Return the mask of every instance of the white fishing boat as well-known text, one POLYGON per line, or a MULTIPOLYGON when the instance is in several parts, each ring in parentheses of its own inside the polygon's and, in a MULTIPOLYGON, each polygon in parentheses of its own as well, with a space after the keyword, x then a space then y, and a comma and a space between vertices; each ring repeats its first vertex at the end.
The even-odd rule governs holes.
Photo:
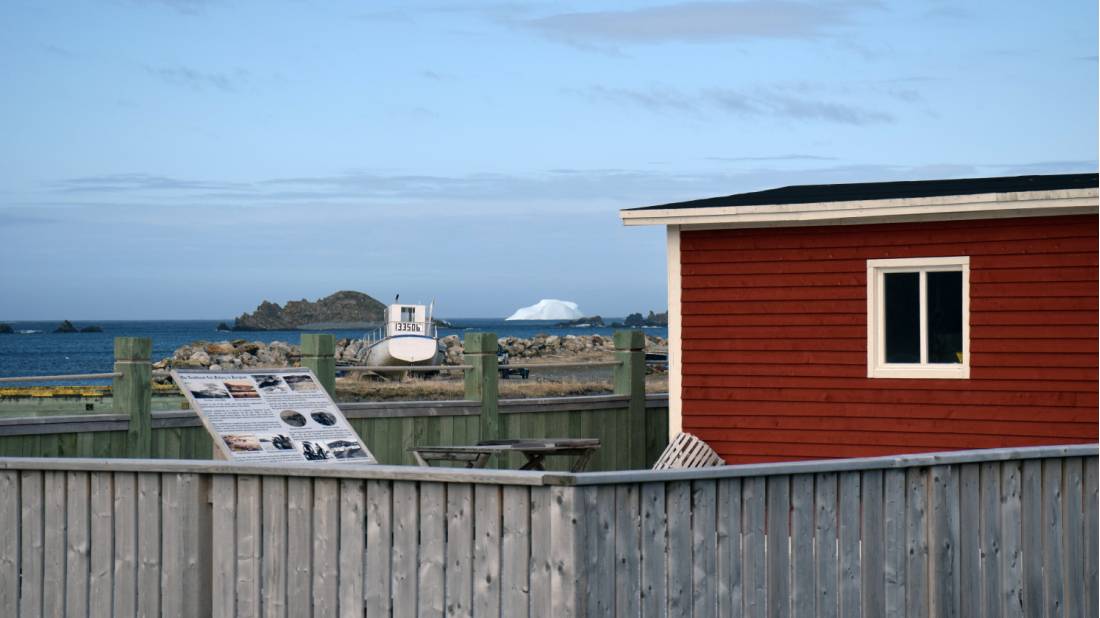
POLYGON ((366 363, 370 365, 387 366, 418 365, 435 365, 440 364, 442 357, 436 328, 432 321, 432 312, 434 304, 429 306, 410 304, 400 304, 396 302, 385 309, 384 326, 365 336, 367 348, 366 363))

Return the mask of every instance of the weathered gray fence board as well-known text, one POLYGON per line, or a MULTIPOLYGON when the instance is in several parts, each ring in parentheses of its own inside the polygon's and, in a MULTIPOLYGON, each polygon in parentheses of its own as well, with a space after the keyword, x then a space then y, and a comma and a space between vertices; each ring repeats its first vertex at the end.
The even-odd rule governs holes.
MULTIPOLYGON (((1001 616, 1003 612, 1002 605, 1003 595, 1002 586, 1004 579, 1002 568, 1002 543, 1003 535, 1001 513, 1001 464, 994 462, 980 464, 980 500, 981 570, 980 587, 982 603, 981 616, 1001 616)), ((967 597, 974 596, 972 584, 964 584, 963 589, 964 602, 967 597)), ((964 569, 960 575, 969 582, 969 575, 964 569)), ((960 533, 973 527, 968 525, 960 527, 960 533)), ((960 513, 960 522, 973 520, 967 518, 960 513)), ((961 500, 966 490, 961 488, 961 500)), ((967 551, 964 544, 962 550, 967 551)))
POLYGON ((1068 458, 1064 460, 1063 500, 1062 504, 1065 557, 1066 562, 1063 571, 1065 575, 1065 616, 1085 616, 1084 607, 1085 596, 1084 585, 1086 569, 1084 546, 1084 519, 1082 511, 1083 487, 1083 473, 1082 460, 1078 458, 1068 458))
POLYGON ((391 615, 391 581, 392 521, 393 517, 392 502, 392 484, 386 481, 370 480, 366 482, 366 559, 364 579, 364 591, 367 618, 372 618, 391 615))
POLYGON ((423 618, 443 616, 445 604, 444 571, 446 540, 446 487, 440 483, 421 483, 419 491, 419 548, 417 585, 418 607, 418 615, 423 618))
POLYGON ((416 615, 417 607, 417 560, 419 513, 418 488, 416 483, 406 482, 394 482, 393 487, 393 513, 392 585, 393 613, 395 617, 405 617, 410 618, 416 615))
POLYGON ((929 477, 927 469, 909 469, 905 471, 908 501, 906 508, 906 544, 907 550, 906 615, 910 618, 923 618, 929 616, 928 595, 929 588, 928 575, 929 543, 928 538, 928 485, 929 477))
POLYGON ((287 541, 288 537, 287 518, 287 479, 276 477, 264 477, 261 482, 262 495, 263 559, 260 579, 262 614, 266 618, 285 618, 287 614, 287 541))
POLYGON ((668 614, 670 618, 691 616, 692 570, 691 507, 691 481, 686 481, 666 484, 666 500, 667 518, 669 523, 667 547, 668 557, 668 614))
MULTIPOLYGON (((506 486, 502 488, 501 581, 501 616, 523 618, 528 615, 529 592, 530 520, 530 492, 527 488, 506 486)), ((462 562, 452 569, 461 573, 462 562)))
POLYGON ((312 587, 313 615, 325 617, 338 615, 338 568, 339 518, 339 482, 335 479, 316 479, 313 488, 313 546, 312 587))
POLYGON ((586 518, 585 527, 586 538, 584 544, 585 558, 585 567, 589 575, 586 584, 585 596, 587 616, 615 615, 616 541, 615 518, 615 486, 599 486, 580 489, 583 497, 586 518))
POLYGON ((838 509, 838 547, 839 559, 838 578, 838 595, 839 615, 848 618, 855 618, 861 615, 862 603, 861 594, 860 529, 860 472, 845 472, 838 475, 839 492, 838 509))
POLYGON ((742 520, 741 497, 741 479, 724 479, 718 481, 717 537, 718 549, 716 571, 717 576, 718 612, 719 616, 739 618, 742 614, 742 587, 741 536, 742 520))
POLYGON ((554 567, 551 571, 551 609, 554 616, 570 618, 579 614, 582 607, 580 593, 584 589, 585 583, 581 567, 580 552, 580 542, 584 537, 584 532, 581 526, 583 521, 579 514, 577 489, 570 487, 551 487, 550 492, 550 502, 551 560, 554 567))
POLYGON ((790 525, 791 545, 791 578, 790 582, 791 596, 791 615, 795 617, 808 617, 814 615, 815 605, 814 564, 814 480, 812 475, 803 474, 791 476, 791 521, 790 525))
POLYGON ((789 536, 790 476, 769 476, 766 481, 767 503, 767 544, 766 561, 767 595, 767 615, 772 618, 787 618, 790 614, 790 587, 789 583, 790 565, 789 536))
POLYGON ((614 607, 617 615, 629 618, 639 618, 641 614, 641 527, 640 488, 636 484, 614 486, 615 540, 615 575, 614 579, 615 601, 614 607))
POLYGON ((261 610, 261 585, 262 581, 261 560, 261 513, 260 478, 255 476, 238 476, 236 487, 236 531, 235 535, 236 553, 236 571, 235 592, 238 616, 258 616, 261 610))
POLYGON ((212 479, 211 496, 213 525, 212 554, 213 572, 217 574, 213 579, 211 597, 213 618, 229 618, 237 615, 236 601, 237 567, 236 544, 236 477, 228 475, 218 475, 212 479))
POLYGON ((476 485, 474 489, 474 521, 473 608, 475 616, 496 616, 500 613, 501 547, 501 522, 502 516, 500 487, 491 485, 476 485))
POLYGON ((1006 618, 1023 617, 1023 560, 1021 503, 1020 498, 1021 468, 1018 462, 1003 462, 1001 474, 1002 483, 1001 492, 1001 519, 1002 531, 1001 550, 1002 606, 1006 618))
POLYGON ((1043 570, 1043 525, 1042 462, 1038 460, 1022 462, 1022 475, 1021 498, 1023 530, 1022 534, 1023 548, 1023 596, 1024 616, 1043 616, 1044 599, 1043 570))
POLYGON ((551 572, 554 567, 551 558, 551 533, 550 524, 551 514, 550 504, 551 498, 549 488, 531 488, 530 493, 531 531, 531 552, 529 577, 530 585, 530 616, 535 617, 552 617, 551 608, 552 587, 551 582, 551 572))
POLYGON ((20 555, 21 575, 19 611, 21 616, 40 616, 43 608, 44 534, 44 519, 43 472, 25 471, 20 473, 21 491, 21 524, 20 555))
MULTIPOLYGON (((89 475, 83 472, 67 472, 66 525, 67 529, 65 595, 67 611, 70 615, 87 616, 89 609, 88 587, 90 571, 90 516, 89 475)), ((14 554, 6 554, 7 543, 0 539, 0 569, 7 568, 6 559, 14 554)), ((4 481, 6 475, 0 474, 0 501, 4 498, 9 488, 4 481)), ((0 609, 9 606, 0 598, 0 609)), ((0 520, 11 521, 5 518, 0 513, 0 520)), ((4 508, 1 501, 0 509, 4 508)), ((17 532, 17 527, 11 527, 17 532)), ((9 615, 16 613, 12 610, 9 615)))
POLYGON ((885 586, 884 593, 884 615, 888 618, 901 618, 905 617, 906 601, 906 513, 905 472, 901 470, 886 470, 883 475, 884 495, 883 521, 884 547, 883 573, 885 586))
POLYGON ((1059 459, 1042 460, 1042 526, 1044 615, 1051 617, 1059 617, 1064 615, 1065 602, 1064 595, 1064 577, 1063 562, 1064 558, 1062 508, 1062 471, 1063 461, 1059 459))
POLYGON ((132 616, 137 614, 137 590, 136 586, 137 564, 137 486, 135 473, 120 473, 115 476, 114 515, 114 601, 113 616, 132 616))
POLYGON ((983 601, 982 574, 983 558, 981 554, 982 528, 981 530, 982 500, 980 477, 980 464, 969 464, 960 466, 958 475, 960 492, 959 499, 960 521, 977 521, 979 525, 961 527, 959 535, 959 566, 961 589, 968 592, 960 595, 960 611, 962 616, 981 616, 981 609, 983 601))
POLYGON ((113 605, 113 577, 114 555, 113 522, 113 474, 106 472, 98 472, 91 475, 91 489, 90 494, 91 510, 90 514, 91 540, 89 588, 89 602, 90 616, 112 617, 113 605))
POLYGON ((467 617, 472 615, 472 591, 473 587, 472 570, 469 566, 472 562, 473 518, 474 514, 473 497, 473 486, 468 484, 453 484, 448 486, 446 500, 447 534, 445 585, 446 589, 446 599, 445 604, 447 615, 454 617, 467 617))
MULTIPOLYGON (((138 475, 137 495, 138 525, 137 553, 138 557, 137 574, 137 614, 143 616, 156 616, 161 614, 160 604, 161 596, 161 571, 162 557, 161 498, 160 475, 155 473, 138 475)), ((170 512, 169 517, 175 516, 170 512)))
POLYGON ((287 580, 286 595, 288 616, 305 616, 311 613, 313 579, 312 574, 313 516, 313 482, 308 478, 289 478, 287 482, 287 580))
POLYGON ((838 487, 837 474, 829 472, 815 475, 815 548, 816 616, 823 618, 835 618, 838 614, 838 550, 837 509, 838 487))
POLYGON ((1098 596, 1100 592, 1100 579, 1097 574, 1100 569, 1100 556, 1098 556, 1100 528, 1100 510, 1096 507, 1100 499, 1098 492, 1098 462, 1096 457, 1087 457, 1085 461, 1083 503, 1086 510, 1084 521, 1084 531, 1085 558, 1086 562, 1084 583, 1086 594, 1085 616, 1100 616, 1100 600, 1098 596))
POLYGON ((366 540, 365 521, 365 499, 362 481, 350 479, 341 479, 339 489, 340 501, 339 566, 339 612, 341 616, 356 616, 360 618, 364 615, 364 556, 366 540))
POLYGON ((766 511, 765 477, 742 479, 742 507, 743 511, 742 566, 744 615, 753 618, 766 617, 767 603, 765 526, 766 511))
POLYGON ((712 479, 692 482, 692 554, 692 616, 696 618, 718 618, 716 576, 717 570, 717 482, 712 479))
POLYGON ((65 595, 60 592, 65 590, 66 526, 66 501, 65 472, 53 471, 44 474, 44 531, 49 531, 45 536, 43 542, 44 557, 43 564, 43 587, 46 592, 43 596, 43 616, 60 618, 65 613, 65 595))
POLYGON ((884 528, 884 505, 883 470, 872 470, 864 473, 861 480, 862 507, 860 516, 861 522, 861 601, 863 616, 882 616, 885 612, 885 552, 886 544, 884 528))
POLYGON ((14 616, 19 614, 19 597, 21 556, 20 551, 21 519, 20 485, 19 472, 13 471, 0 472, 0 521, 5 522, 0 528, 0 608, 6 616, 14 616))
POLYGON ((641 485, 642 541, 642 616, 647 618, 665 616, 667 612, 667 534, 668 518, 666 512, 666 498, 664 483, 647 483, 641 485))
POLYGON ((961 606, 959 572, 959 536, 958 513, 959 504, 958 467, 946 466, 933 466, 930 470, 931 477, 930 512, 930 532, 929 536, 931 571, 934 575, 930 582, 930 612, 933 616, 948 618, 959 615, 961 606))

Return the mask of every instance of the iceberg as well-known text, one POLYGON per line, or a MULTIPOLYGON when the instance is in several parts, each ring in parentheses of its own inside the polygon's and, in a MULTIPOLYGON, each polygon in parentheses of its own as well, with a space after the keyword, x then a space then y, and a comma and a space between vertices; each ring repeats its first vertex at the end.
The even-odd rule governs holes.
POLYGON ((552 299, 543 299, 534 305, 518 309, 505 320, 574 320, 585 316, 575 302, 552 299))

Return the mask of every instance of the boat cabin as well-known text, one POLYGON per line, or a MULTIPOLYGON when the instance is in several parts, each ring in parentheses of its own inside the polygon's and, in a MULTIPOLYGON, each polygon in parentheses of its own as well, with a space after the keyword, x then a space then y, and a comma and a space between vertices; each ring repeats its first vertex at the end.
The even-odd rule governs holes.
POLYGON ((425 305, 392 304, 385 309, 386 336, 413 335, 429 335, 431 330, 430 316, 425 305))
POLYGON ((806 459, 871 456, 960 449, 1097 442, 1098 414, 1098 174, 1036 176, 798 186, 620 211, 624 224, 667 226, 670 378, 670 434, 688 431, 707 441, 729 464, 806 459))

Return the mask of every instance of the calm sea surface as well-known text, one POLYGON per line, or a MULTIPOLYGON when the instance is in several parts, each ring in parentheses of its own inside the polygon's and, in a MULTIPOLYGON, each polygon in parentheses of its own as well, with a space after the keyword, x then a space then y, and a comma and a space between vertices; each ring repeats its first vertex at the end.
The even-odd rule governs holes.
MULTIPOLYGON (((153 361, 168 357, 179 347, 197 340, 214 341, 242 339, 270 342, 275 340, 298 344, 303 331, 218 332, 215 327, 221 320, 178 320, 174 321, 137 321, 73 322, 78 327, 96 324, 103 328, 103 333, 84 333, 56 334, 52 332, 60 322, 10 322, 18 334, 0 336, 0 377, 82 373, 111 372, 113 361, 113 338, 119 336, 151 337, 153 344, 153 361)), ((491 331, 501 337, 510 336, 529 338, 540 333, 559 335, 601 334, 610 336, 614 328, 555 328, 552 321, 505 321, 499 318, 451 319, 456 328, 440 328, 440 336, 455 334, 460 336, 469 331, 491 331)), ((330 332, 338 338, 361 338, 365 333, 360 330, 311 331, 330 332)), ((667 337, 667 328, 645 328, 646 334, 667 337)))

